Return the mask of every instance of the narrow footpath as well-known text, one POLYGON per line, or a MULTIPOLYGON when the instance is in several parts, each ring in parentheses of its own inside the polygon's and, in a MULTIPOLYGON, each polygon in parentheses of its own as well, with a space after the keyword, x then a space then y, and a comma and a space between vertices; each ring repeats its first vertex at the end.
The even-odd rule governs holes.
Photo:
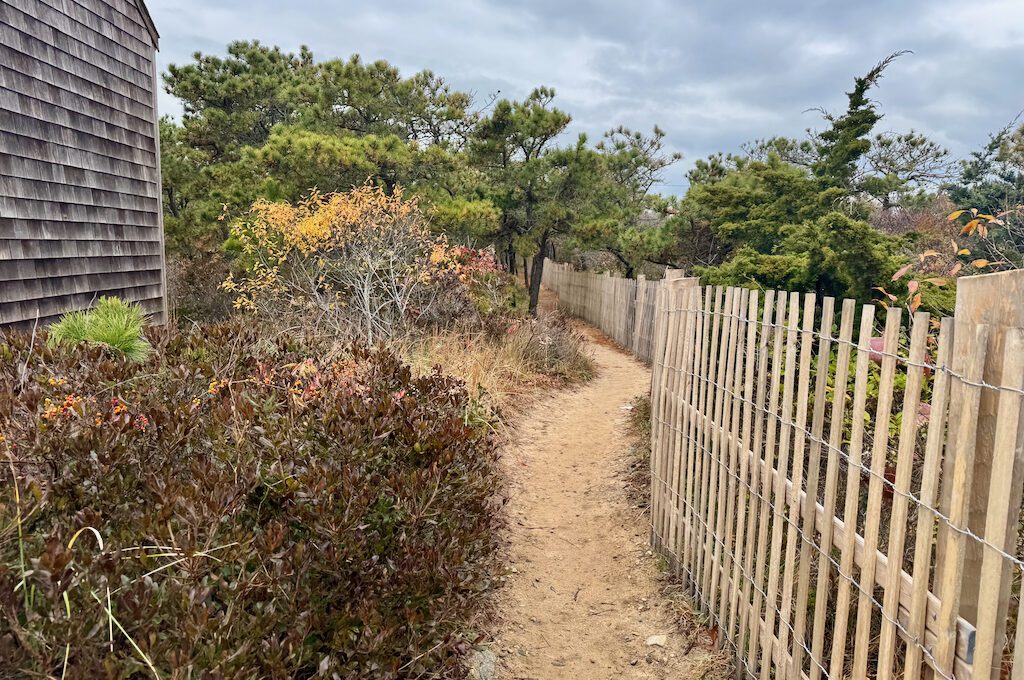
POLYGON ((656 562, 647 547, 648 525, 646 514, 628 503, 623 473, 629 442, 627 430, 628 405, 649 387, 650 371, 593 330, 586 329, 597 371, 594 379, 581 387, 557 391, 534 404, 516 431, 515 443, 505 456, 511 481, 510 522, 511 576, 500 601, 503 627, 494 646, 499 658, 498 677, 504 680, 538 679, 678 678, 720 677, 721 657, 710 651, 707 638, 694 624, 679 626, 681 605, 663 598, 656 562))

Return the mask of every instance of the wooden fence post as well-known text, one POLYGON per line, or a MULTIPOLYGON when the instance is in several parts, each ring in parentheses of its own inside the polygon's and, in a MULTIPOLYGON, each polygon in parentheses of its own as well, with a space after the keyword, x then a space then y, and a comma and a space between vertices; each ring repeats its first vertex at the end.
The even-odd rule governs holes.
POLYGON ((636 282, 633 313, 633 321, 631 345, 630 348, 635 355, 640 345, 641 331, 641 324, 639 321, 645 304, 646 296, 646 276, 641 274, 636 277, 636 282))
POLYGON ((684 270, 675 268, 666 268, 664 279, 667 281, 683 278, 685 275, 684 270))
MULTIPOLYGON (((983 376, 985 384, 1009 389, 983 389, 981 393, 969 496, 968 529, 1006 553, 1015 556, 1017 532, 1024 484, 1024 427, 1019 396, 1012 387, 1021 384, 1024 358, 1006 353, 1007 343, 1014 344, 1024 326, 1024 271, 1013 271, 959 279, 955 317, 956 339, 970 338, 972 328, 982 325, 990 326, 983 376)), ((1012 574, 1010 562, 975 540, 967 540, 959 615, 978 627, 978 649, 984 651, 977 660, 975 677, 997 677, 1005 640, 1012 574), (997 605, 993 607, 985 593, 992 593, 998 591, 997 605)), ((947 515, 950 492, 944 483, 941 511, 947 515)))

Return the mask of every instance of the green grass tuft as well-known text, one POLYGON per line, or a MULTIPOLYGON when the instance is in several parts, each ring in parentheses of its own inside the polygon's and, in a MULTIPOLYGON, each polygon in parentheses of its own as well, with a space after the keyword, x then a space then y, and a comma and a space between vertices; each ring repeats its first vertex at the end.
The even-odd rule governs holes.
POLYGON ((145 322, 143 312, 137 304, 129 303, 114 297, 101 297, 95 309, 68 313, 57 323, 49 328, 50 338, 57 344, 69 344, 90 343, 100 345, 134 362, 143 362, 149 355, 152 348, 148 342, 142 335, 145 322))

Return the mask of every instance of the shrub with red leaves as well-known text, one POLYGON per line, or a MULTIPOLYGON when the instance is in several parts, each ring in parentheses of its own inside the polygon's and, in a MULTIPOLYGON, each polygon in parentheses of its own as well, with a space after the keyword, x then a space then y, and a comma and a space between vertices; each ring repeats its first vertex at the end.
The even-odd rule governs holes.
POLYGON ((470 624, 494 573, 497 508, 496 446, 486 429, 470 423, 471 401, 461 383, 438 374, 416 379, 392 354, 355 349, 343 360, 328 360, 313 342, 296 338, 262 339, 256 331, 234 322, 181 333, 165 328, 148 332, 156 352, 145 364, 115 360, 96 348, 54 349, 25 335, 0 336, 0 451, 3 455, 0 489, 0 677, 37 676, 92 678, 163 677, 198 678, 386 678, 460 675, 459 656, 472 642, 470 624))

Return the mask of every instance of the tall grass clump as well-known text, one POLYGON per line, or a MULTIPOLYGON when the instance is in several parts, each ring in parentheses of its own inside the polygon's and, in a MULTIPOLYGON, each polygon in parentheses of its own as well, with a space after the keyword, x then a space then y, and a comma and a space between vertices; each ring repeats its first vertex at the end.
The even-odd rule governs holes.
POLYGON ((101 297, 96 307, 90 310, 71 312, 63 316, 59 322, 50 327, 49 336, 55 344, 73 345, 87 343, 102 347, 108 351, 134 362, 145 361, 152 349, 149 343, 143 336, 145 318, 140 306, 114 297, 101 297))

